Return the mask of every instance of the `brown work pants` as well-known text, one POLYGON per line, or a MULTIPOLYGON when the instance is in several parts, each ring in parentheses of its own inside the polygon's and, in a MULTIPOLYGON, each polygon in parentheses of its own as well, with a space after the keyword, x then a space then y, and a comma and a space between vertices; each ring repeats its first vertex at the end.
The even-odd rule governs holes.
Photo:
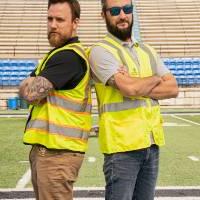
POLYGON ((81 166, 84 156, 84 154, 80 153, 72 152, 65 150, 51 150, 39 145, 33 145, 33 146, 30 152, 30 159, 32 178, 32 182, 35 194, 37 200, 73 200, 73 183, 77 180, 79 170, 81 166))

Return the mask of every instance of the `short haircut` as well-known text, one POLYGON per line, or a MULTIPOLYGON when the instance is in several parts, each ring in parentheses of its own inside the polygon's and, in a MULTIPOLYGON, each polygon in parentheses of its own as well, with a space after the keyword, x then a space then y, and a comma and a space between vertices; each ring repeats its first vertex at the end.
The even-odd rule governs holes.
POLYGON ((102 7, 102 11, 105 12, 106 6, 106 0, 101 0, 102 7))
POLYGON ((76 18, 80 18, 80 14, 81 10, 80 9, 80 5, 78 1, 76 0, 49 0, 48 3, 48 10, 49 8, 52 4, 62 3, 66 3, 64 2, 68 3, 71 9, 72 15, 72 20, 75 20, 76 18))
MULTIPOLYGON (((107 0, 101 0, 102 10, 104 12, 106 12, 107 0)), ((131 5, 132 3, 133 0, 131 1, 131 5)))

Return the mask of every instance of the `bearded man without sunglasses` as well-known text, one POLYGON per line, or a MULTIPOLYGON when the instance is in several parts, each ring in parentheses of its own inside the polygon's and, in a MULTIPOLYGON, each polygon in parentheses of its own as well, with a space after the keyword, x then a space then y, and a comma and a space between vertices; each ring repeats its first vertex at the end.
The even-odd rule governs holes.
POLYGON ((99 141, 102 153, 104 154, 104 164, 103 168, 106 184, 105 191, 105 200, 153 200, 158 172, 159 160, 159 147, 165 144, 162 122, 162 117, 160 113, 159 99, 175 98, 178 94, 178 89, 176 81, 174 77, 164 65, 161 59, 152 47, 146 44, 134 41, 132 36, 133 14, 134 6, 131 0, 101 0, 102 6, 102 16, 105 20, 108 32, 104 39, 92 47, 89 54, 89 58, 95 83, 95 88, 97 93, 98 103, 100 113, 99 132, 99 141))

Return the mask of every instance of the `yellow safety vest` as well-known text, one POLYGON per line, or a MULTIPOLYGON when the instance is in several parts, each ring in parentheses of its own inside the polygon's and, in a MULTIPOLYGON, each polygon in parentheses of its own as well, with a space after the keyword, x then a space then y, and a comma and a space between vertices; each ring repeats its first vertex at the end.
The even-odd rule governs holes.
MULTIPOLYGON (((102 152, 108 154, 118 152, 122 152, 140 149, 149 147, 151 144, 151 134, 153 135, 155 143, 160 146, 165 144, 162 123, 162 118, 160 114, 160 107, 158 101, 149 98, 139 97, 133 97, 129 98, 122 96, 119 90, 109 86, 106 86, 101 83, 96 82, 95 85, 99 106, 100 117, 99 124, 99 141, 102 152)), ((96 44, 112 53, 115 58, 123 65, 127 67, 129 74, 133 77, 145 77, 152 76, 154 73, 156 64, 155 53, 152 48, 147 45, 138 43, 133 47, 136 51, 138 56, 138 61, 134 60, 133 59, 129 51, 123 47, 120 43, 110 36, 108 34, 104 39, 104 40, 96 44)))
MULTIPOLYGON (((87 142, 89 134, 91 127, 91 94, 89 82, 90 75, 89 70, 89 65, 83 48, 80 43, 73 43, 57 49, 49 53, 41 62, 37 68, 36 75, 45 68, 47 61, 56 53, 60 51, 67 50, 71 50, 75 52, 82 57, 85 61, 87 66, 87 70, 85 75, 78 85, 74 88, 69 90, 54 90, 48 95, 44 104, 31 107, 30 120, 28 120, 24 135, 23 142, 27 144, 40 144, 45 146, 51 149, 67 149, 75 151, 85 152, 87 148, 87 142)), ((74 67, 72 66, 65 66, 68 67, 74 67)))

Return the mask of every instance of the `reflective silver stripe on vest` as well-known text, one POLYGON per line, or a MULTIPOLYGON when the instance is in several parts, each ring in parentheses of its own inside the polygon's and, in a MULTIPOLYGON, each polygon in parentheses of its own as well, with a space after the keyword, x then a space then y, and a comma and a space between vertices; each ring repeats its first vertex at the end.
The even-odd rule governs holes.
POLYGON ((124 65, 124 68, 125 66, 128 70, 128 63, 127 63, 125 58, 122 52, 121 53, 121 49, 120 49, 116 46, 115 46, 109 42, 105 40, 104 40, 99 43, 101 43, 111 47, 112 48, 116 49, 121 60, 123 65, 124 65))
MULTIPOLYGON (((113 112, 126 110, 133 109, 141 107, 147 107, 149 106, 146 100, 132 100, 128 98, 125 98, 123 102, 117 103, 112 103, 103 105, 100 109, 100 112, 101 114, 105 112, 113 112)), ((150 102, 151 106, 158 106, 159 104, 157 100, 154 100, 150 99, 150 102)))
POLYGON ((32 129, 39 129, 48 132, 50 134, 57 134, 78 139, 87 140, 89 135, 89 131, 87 132, 83 130, 73 128, 69 127, 57 126, 59 125, 51 124, 50 122, 50 125, 47 121, 39 120, 31 120, 27 125, 27 129, 31 128, 32 129))
POLYGON ((60 98, 57 96, 49 96, 47 97, 49 102, 50 103, 56 106, 63 107, 61 108, 71 110, 77 112, 86 112, 90 113, 91 111, 91 104, 87 104, 87 102, 83 101, 82 104, 77 103, 75 102, 69 101, 65 99, 60 98))
POLYGON ((139 43, 139 48, 140 46, 143 50, 144 51, 149 55, 150 61, 151 66, 153 74, 156 74, 157 69, 156 71, 157 63, 153 54, 149 48, 143 44, 139 43))

